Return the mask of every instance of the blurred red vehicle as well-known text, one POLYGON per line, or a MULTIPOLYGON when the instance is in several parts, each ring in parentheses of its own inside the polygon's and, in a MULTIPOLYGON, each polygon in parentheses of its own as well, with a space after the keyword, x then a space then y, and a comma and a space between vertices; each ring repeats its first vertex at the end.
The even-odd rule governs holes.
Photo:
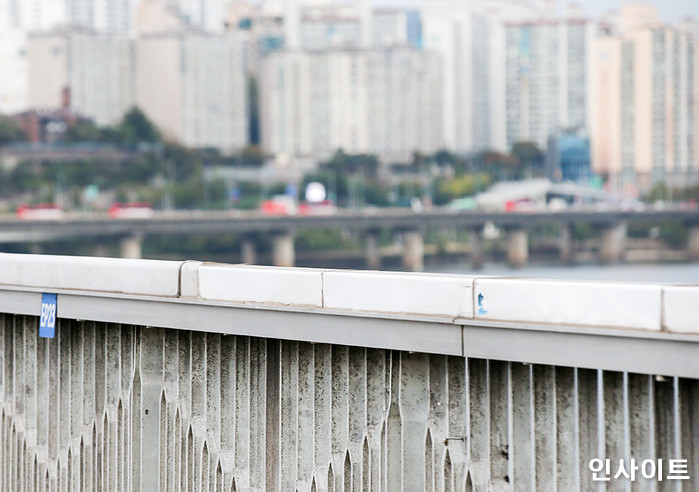
POLYGON ((337 208, 335 204, 332 200, 325 200, 320 202, 306 202, 302 203, 299 207, 299 213, 302 215, 332 215, 337 212, 337 208))
POLYGON ((130 203, 116 203, 111 206, 109 210, 109 214, 112 218, 125 219, 129 219, 133 218, 138 219, 142 219, 151 218, 155 212, 149 203, 143 202, 132 202, 130 203))
POLYGON ((277 196, 270 199, 263 201, 260 206, 260 210, 265 214, 270 215, 292 215, 296 214, 297 210, 296 204, 292 198, 287 196, 277 196))
POLYGON ((22 204, 17 209, 17 218, 24 220, 61 220, 63 217, 63 210, 56 204, 44 204, 32 205, 22 204))

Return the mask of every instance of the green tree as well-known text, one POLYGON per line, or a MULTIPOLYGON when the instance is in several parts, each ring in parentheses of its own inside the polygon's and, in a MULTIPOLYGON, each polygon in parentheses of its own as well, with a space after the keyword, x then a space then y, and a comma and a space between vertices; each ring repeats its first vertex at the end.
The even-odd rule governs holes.
POLYGON ((116 129, 116 136, 120 144, 132 145, 136 145, 143 142, 150 143, 155 143, 161 141, 161 135, 156 127, 145 115, 139 108, 133 107, 125 114, 121 122, 116 129))
POLYGON ((534 142, 519 142, 512 145, 511 155, 518 162, 517 177, 520 178, 526 173, 533 175, 539 175, 543 169, 544 161, 544 156, 542 152, 534 142))
POLYGON ((265 161, 265 156, 260 147, 253 145, 244 148, 241 153, 240 157, 240 161, 243 166, 259 167, 263 165, 265 161))
POLYGON ((0 147, 7 144, 24 140, 24 136, 22 130, 12 117, 0 115, 0 147))

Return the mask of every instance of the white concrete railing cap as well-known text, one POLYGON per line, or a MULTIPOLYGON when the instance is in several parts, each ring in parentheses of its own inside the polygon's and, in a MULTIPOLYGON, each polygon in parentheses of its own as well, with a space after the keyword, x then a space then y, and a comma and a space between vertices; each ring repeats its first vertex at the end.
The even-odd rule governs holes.
POLYGON ((113 258, 83 257, 20 254, 2 254, 0 256, 0 285, 39 288, 45 291, 60 290, 77 290, 138 295, 176 297, 179 293, 179 277, 181 261, 136 260, 113 258))
POLYGON ((665 286, 663 289, 663 316, 664 328, 668 331, 678 333, 699 333, 699 286, 665 286))
POLYGON ((268 267, 241 265, 230 265, 210 263, 204 263, 199 268, 199 296, 203 299, 243 303, 252 303, 299 306, 318 308, 322 307, 322 270, 301 268, 268 267))
POLYGON ((475 283, 474 294, 475 319, 493 320, 514 322, 623 328, 661 331, 661 285, 605 282, 588 282, 553 280, 515 279, 498 278, 488 279, 478 278, 475 283))
POLYGON ((328 271, 323 274, 323 294, 324 308, 363 312, 389 313, 399 315, 424 315, 469 318, 473 317, 473 303, 472 290, 475 277, 458 275, 436 275, 432 274, 343 271, 328 271))

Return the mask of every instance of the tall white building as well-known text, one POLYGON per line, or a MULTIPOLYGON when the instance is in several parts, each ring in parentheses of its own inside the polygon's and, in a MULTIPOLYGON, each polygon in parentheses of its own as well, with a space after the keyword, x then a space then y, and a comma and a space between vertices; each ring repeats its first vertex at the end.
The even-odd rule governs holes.
POLYGON ((191 147, 214 147, 226 151, 238 150, 248 144, 248 106, 244 54, 244 40, 237 34, 209 34, 190 32, 156 34, 136 40, 136 104, 167 136, 191 147))
POLYGON ((563 20, 538 20, 506 24, 506 120, 508 146, 518 142, 534 142, 541 148, 545 148, 549 136, 564 128, 589 128, 591 120, 591 82, 592 44, 594 40, 594 24, 583 19, 571 18, 563 20))
POLYGON ((441 90, 444 111, 443 129, 446 149, 458 152, 476 151, 488 148, 501 149, 504 145, 502 126, 497 124, 497 86, 493 84, 497 57, 490 40, 498 26, 497 21, 486 16, 481 2, 463 2, 459 0, 424 0, 422 10, 423 42, 424 48, 441 54, 444 66, 443 86, 441 90))
POLYGON ((437 54, 396 47, 388 49, 277 52, 269 55, 263 64, 261 95, 262 140, 264 149, 270 153, 325 158, 340 149, 348 153, 370 153, 379 155, 386 162, 406 162, 414 151, 430 153, 442 148, 441 60, 437 54))
POLYGON ((136 28, 136 11, 140 0, 66 0, 67 10, 67 23, 72 26, 88 28, 100 32, 107 33, 132 34, 136 28))
POLYGON ((99 125, 115 124, 135 102, 133 78, 134 74, 134 57, 132 41, 125 37, 82 31, 62 32, 61 31, 31 35, 28 43, 29 105, 36 108, 55 109, 67 107, 79 114, 92 119, 99 125))
POLYGON ((0 114, 9 114, 19 112, 27 108, 27 85, 28 81, 27 74, 26 37, 24 32, 14 27, 6 26, 0 28, 0 73, 3 73, 0 77, 0 114))

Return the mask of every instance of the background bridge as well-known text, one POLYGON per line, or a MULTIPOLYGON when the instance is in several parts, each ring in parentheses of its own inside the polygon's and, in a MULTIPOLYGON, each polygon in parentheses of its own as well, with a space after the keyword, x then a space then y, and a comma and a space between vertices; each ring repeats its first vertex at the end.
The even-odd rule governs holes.
MULTIPOLYGON (((254 267, 213 264, 1 254, 0 259, 0 393, 3 399, 0 432, 0 489, 9 490, 593 490, 590 458, 688 459, 690 482, 636 480, 634 490, 695 490, 699 459, 699 287, 554 281, 254 267), (37 337, 42 292, 57 293, 58 320, 55 339, 37 337)), ((608 490, 628 490, 630 482, 611 481, 608 490)))
POLYGON ((278 266, 295 266, 294 236, 297 231, 316 229, 353 231, 362 235, 365 241, 366 263, 371 268, 378 268, 381 260, 377 240, 378 233, 383 230, 403 233, 403 266, 407 271, 423 270, 424 234, 427 229, 466 230, 470 237, 471 260, 476 267, 483 262, 482 232, 487 222, 507 232, 507 261, 514 266, 523 266, 529 259, 528 230, 543 226, 556 226, 559 232, 558 248, 562 259, 568 263, 574 254, 571 227, 578 224, 590 225, 600 236, 599 256, 602 263, 616 263, 624 254, 628 222, 641 222, 658 225, 672 221, 684 223, 688 231, 687 247, 690 259, 699 259, 699 210, 615 211, 510 212, 468 212, 440 209, 416 213, 406 209, 369 209, 360 211, 342 210, 332 215, 269 216, 258 212, 224 211, 183 211, 160 212, 147 219, 117 219, 91 214, 68 215, 62 220, 27 221, 10 217, 0 218, 0 243, 36 243, 65 240, 119 240, 122 258, 141 258, 143 238, 152 235, 184 236, 231 233, 243 238, 241 257, 244 263, 255 264, 257 259, 254 237, 258 234, 272 235, 272 263, 278 266))

